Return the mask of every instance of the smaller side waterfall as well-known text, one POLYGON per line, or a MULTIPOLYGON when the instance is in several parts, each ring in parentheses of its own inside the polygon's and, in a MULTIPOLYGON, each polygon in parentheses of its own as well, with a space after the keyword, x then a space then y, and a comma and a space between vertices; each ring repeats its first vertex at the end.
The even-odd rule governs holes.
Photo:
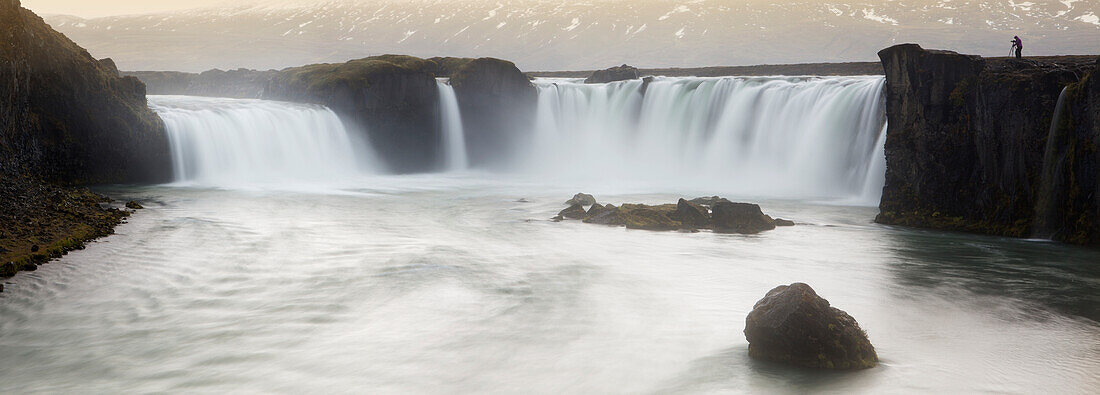
POLYGON ((442 140, 445 153, 444 161, 446 170, 451 171, 462 170, 468 168, 468 163, 463 125, 457 97, 452 86, 446 80, 437 80, 440 99, 441 122, 442 128, 442 140))
POLYGON ((1065 107, 1066 88, 1062 89, 1057 101, 1047 139, 1044 155, 1039 194, 1036 204, 1033 237, 1045 239, 1052 239, 1062 225, 1058 215, 1062 210, 1061 206, 1063 199, 1062 193, 1063 189, 1065 163, 1066 157, 1067 131, 1062 130, 1060 123, 1065 107))
POLYGON ((363 173, 360 164, 375 163, 370 147, 359 147, 335 113, 326 107, 272 101, 176 96, 149 96, 150 107, 165 121, 172 157, 176 182, 219 187, 235 187, 260 184, 334 184, 363 173))

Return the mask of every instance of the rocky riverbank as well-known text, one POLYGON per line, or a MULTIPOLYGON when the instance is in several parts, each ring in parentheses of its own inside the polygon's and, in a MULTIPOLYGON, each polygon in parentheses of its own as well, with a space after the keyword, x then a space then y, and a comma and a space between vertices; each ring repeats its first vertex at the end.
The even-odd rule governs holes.
POLYGON ((147 106, 144 86, 137 78, 121 76, 111 59, 97 60, 63 35, 53 30, 32 12, 21 7, 18 0, 2 0, 0 6, 0 180, 0 277, 12 276, 19 270, 29 270, 72 249, 81 248, 86 241, 109 234, 127 213, 101 207, 106 198, 77 186, 100 183, 159 182, 169 179, 171 171, 166 138, 162 122, 147 106))
POLYGON ((1040 237, 1081 244, 1100 245, 1100 154, 1096 148, 1100 141, 1100 84, 1097 80, 1100 63, 1096 57, 1048 57, 1016 59, 1002 58, 988 59, 945 51, 926 50, 913 43, 888 48, 879 53, 886 72, 886 94, 888 129, 885 147, 887 165, 886 180, 877 221, 881 223, 973 232, 1014 237, 1040 237), (1064 89, 1066 93, 1061 107, 1057 104, 1064 89))

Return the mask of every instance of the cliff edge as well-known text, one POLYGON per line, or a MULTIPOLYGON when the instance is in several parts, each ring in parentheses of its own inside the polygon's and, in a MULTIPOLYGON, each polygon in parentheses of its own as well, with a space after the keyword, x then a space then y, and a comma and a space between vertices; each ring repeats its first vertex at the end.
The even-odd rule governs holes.
POLYGON ((877 223, 964 231, 1014 237, 1045 237, 1081 244, 1100 245, 1100 234, 1096 225, 1100 194, 1096 188, 1098 131, 1095 110, 1100 104, 1093 77, 1100 66, 1095 57, 1060 57, 1013 59, 988 59, 946 51, 926 50, 915 44, 904 44, 885 49, 879 53, 886 76, 887 139, 885 148, 887 165, 886 178, 877 223), (1051 126, 1058 113, 1070 124, 1062 128, 1051 126), (1059 108, 1059 98, 1065 88, 1074 96, 1059 108))

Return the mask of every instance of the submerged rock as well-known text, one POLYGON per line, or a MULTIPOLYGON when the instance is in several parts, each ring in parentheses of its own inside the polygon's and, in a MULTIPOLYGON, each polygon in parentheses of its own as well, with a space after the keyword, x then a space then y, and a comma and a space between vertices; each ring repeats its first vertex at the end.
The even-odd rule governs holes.
POLYGON ((775 226, 779 227, 780 226, 788 227, 789 226, 795 226, 795 223, 792 221, 780 218, 776 218, 774 221, 775 226))
POLYGON ((772 219, 762 213, 759 205, 748 203, 741 203, 719 202, 713 206, 712 213, 713 228, 716 232, 731 233, 753 234, 768 230, 775 229, 776 225, 772 219))
POLYGON ((578 204, 585 206, 593 205, 596 204, 596 200, 592 195, 583 193, 578 193, 568 200, 563 204, 569 205, 578 204))
POLYGON ((584 219, 588 213, 584 209, 580 204, 574 204, 569 207, 559 212, 557 216, 570 219, 584 219))
POLYGON ((143 209, 144 207, 139 203, 133 200, 131 200, 125 204, 125 207, 131 209, 137 210, 138 209, 143 209))
POLYGON ((781 362, 804 367, 831 369, 861 369, 873 367, 877 364, 878 358, 874 348, 854 318, 843 311, 831 306, 828 301, 818 296, 811 287, 802 282, 777 287, 768 292, 765 297, 756 303, 746 319, 745 336, 749 343, 749 355, 753 358, 781 362))

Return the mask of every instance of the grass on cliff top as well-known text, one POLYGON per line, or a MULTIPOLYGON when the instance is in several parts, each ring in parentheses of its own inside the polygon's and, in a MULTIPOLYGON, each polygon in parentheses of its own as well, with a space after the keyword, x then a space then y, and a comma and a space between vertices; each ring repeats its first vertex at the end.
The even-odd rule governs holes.
POLYGON ((385 75, 424 73, 433 75, 437 65, 431 61, 411 56, 401 55, 383 55, 354 60, 345 63, 308 65, 284 70, 284 80, 292 84, 304 84, 311 90, 327 90, 340 85, 369 86, 374 78, 385 75))

